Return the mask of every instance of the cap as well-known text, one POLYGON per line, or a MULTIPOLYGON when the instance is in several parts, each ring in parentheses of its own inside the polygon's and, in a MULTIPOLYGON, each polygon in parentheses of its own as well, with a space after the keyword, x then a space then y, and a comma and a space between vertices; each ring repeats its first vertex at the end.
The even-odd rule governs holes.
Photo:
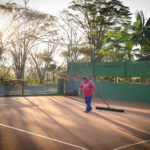
POLYGON ((85 76, 83 76, 82 79, 87 80, 89 79, 85 76))

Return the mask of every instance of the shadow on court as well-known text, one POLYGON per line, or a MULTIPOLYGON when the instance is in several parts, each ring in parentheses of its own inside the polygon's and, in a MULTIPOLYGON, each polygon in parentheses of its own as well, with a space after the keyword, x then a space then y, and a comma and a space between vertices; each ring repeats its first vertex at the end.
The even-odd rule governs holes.
MULTIPOLYGON (((84 113, 85 105, 83 99, 78 97, 60 96, 41 96, 37 97, 6 97, 0 98, 0 111, 1 109, 0 118, 0 150, 77 150, 81 149, 96 150, 112 150, 116 148, 150 139, 150 111, 148 108, 150 105, 141 104, 141 110, 139 104, 127 103, 113 101, 109 100, 109 104, 110 102, 113 107, 120 107, 125 109, 125 113, 110 112, 99 110, 94 109, 97 104, 98 105, 104 106, 104 104, 95 98, 92 103, 93 109, 90 113, 84 113)), ((149 141, 145 143, 128 147, 129 150, 149 150, 150 146, 149 141)), ((127 148, 122 149, 127 150, 127 148)))

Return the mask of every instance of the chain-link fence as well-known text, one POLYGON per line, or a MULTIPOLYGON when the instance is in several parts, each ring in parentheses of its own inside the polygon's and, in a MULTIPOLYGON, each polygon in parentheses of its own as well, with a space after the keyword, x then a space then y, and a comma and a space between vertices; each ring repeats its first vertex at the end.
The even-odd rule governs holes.
POLYGON ((30 84, 22 80, 4 80, 4 81, 0 83, 0 96, 29 96, 44 95, 48 95, 57 94, 58 91, 57 86, 57 82, 55 83, 51 83, 47 84, 49 83, 37 84, 30 84))

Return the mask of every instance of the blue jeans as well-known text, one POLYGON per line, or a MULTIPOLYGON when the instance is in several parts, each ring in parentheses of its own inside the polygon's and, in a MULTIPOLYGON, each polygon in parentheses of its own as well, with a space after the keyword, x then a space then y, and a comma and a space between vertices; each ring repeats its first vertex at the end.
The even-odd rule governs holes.
POLYGON ((93 108, 91 106, 92 96, 87 96, 89 97, 85 97, 86 109, 86 111, 89 111, 93 108))

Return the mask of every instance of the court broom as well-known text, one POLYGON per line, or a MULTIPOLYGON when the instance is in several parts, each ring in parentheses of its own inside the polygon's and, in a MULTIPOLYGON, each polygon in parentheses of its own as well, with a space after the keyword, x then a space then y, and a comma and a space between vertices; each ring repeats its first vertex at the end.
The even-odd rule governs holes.
POLYGON ((96 109, 99 109, 109 111, 122 112, 126 111, 123 109, 121 109, 111 108, 105 100, 97 93, 97 95, 100 99, 101 97, 101 100, 108 106, 106 107, 102 107, 96 106, 96 109))
MULTIPOLYGON (((110 107, 106 101, 97 93, 97 95, 100 99, 101 97, 101 100, 108 106, 106 107, 102 107, 96 106, 96 109, 99 109, 109 111, 122 112, 124 112, 124 110, 122 109, 110 108, 110 107)), ((80 73, 82 72, 77 68, 79 67, 76 67, 79 72, 80 73)), ((74 64, 75 64, 75 63, 74 62, 74 64)))

